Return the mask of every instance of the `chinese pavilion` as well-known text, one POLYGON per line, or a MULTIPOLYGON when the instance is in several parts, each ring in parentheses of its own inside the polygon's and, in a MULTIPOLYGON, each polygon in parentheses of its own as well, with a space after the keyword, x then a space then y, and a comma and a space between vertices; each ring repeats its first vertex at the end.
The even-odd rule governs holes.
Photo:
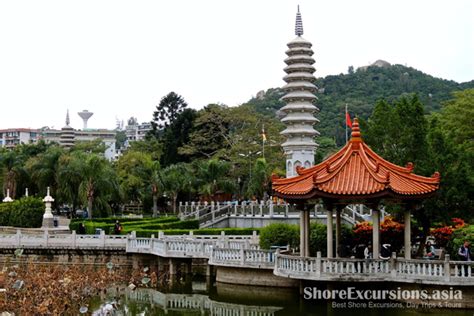
MULTIPOLYGON (((380 247, 379 238, 380 217, 379 212, 380 202, 390 200, 401 202, 404 206, 405 231, 404 238, 405 249, 411 249, 410 236, 410 221, 411 211, 419 201, 430 196, 439 188, 440 176, 437 171, 431 178, 413 174, 414 165, 410 162, 404 167, 396 165, 382 158, 369 148, 362 139, 357 118, 354 120, 351 138, 344 147, 321 163, 309 168, 298 167, 297 171, 298 175, 294 177, 281 179, 276 178, 272 180, 274 195, 298 206, 301 211, 300 222, 300 252, 302 256, 309 256, 309 211, 311 207, 322 199, 327 211, 327 245, 328 257, 333 257, 333 211, 336 210, 336 249, 339 249, 341 210, 348 204, 362 203, 372 208, 373 233, 372 239, 373 253, 373 258, 379 258, 380 247)), ((410 259, 410 251, 405 251, 405 258, 410 259)))

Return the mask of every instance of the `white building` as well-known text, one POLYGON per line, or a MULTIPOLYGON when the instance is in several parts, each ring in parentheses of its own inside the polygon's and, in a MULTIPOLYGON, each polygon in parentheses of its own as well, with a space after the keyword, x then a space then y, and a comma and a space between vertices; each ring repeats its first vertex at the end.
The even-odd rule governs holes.
POLYGON ((137 119, 133 117, 131 117, 128 121, 125 130, 127 138, 126 148, 127 147, 128 147, 130 142, 144 140, 145 137, 148 132, 152 130, 152 126, 150 122, 144 122, 140 124, 139 124, 137 119))
POLYGON ((72 147, 75 143, 83 141, 95 141, 93 140, 101 139, 106 148, 104 155, 108 160, 112 160, 116 158, 117 154, 115 145, 116 141, 116 133, 114 130, 100 129, 91 129, 77 130, 70 127, 69 112, 66 117, 66 126, 59 130, 55 129, 43 128, 41 131, 41 138, 48 142, 55 142, 66 148, 72 147))
POLYGON ((20 144, 27 144, 36 143, 39 138, 39 130, 35 129, 23 128, 12 128, 8 129, 0 129, 0 147, 12 148, 20 144))

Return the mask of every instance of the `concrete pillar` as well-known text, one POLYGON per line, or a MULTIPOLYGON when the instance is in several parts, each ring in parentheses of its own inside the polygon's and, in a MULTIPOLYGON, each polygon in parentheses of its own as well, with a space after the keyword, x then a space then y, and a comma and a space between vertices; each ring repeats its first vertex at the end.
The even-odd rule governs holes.
POLYGON ((374 208, 372 211, 373 231, 372 241, 373 251, 373 256, 371 256, 375 259, 379 259, 380 247, 380 212, 378 209, 374 208))
POLYGON ((405 259, 411 259, 411 209, 407 208, 404 213, 404 243, 405 255, 405 259))
POLYGON ((342 209, 338 208, 336 210, 336 257, 337 259, 340 255, 340 251, 341 233, 341 210, 342 209))
POLYGON ((307 210, 301 210, 300 213, 300 256, 305 257, 309 256, 309 224, 310 220, 309 215, 309 211, 307 210))
POLYGON ((332 209, 331 207, 327 209, 327 257, 329 258, 333 258, 333 222, 332 209))
POLYGON ((171 258, 169 258, 169 274, 171 275, 175 275, 177 274, 177 270, 178 262, 174 260, 171 258))

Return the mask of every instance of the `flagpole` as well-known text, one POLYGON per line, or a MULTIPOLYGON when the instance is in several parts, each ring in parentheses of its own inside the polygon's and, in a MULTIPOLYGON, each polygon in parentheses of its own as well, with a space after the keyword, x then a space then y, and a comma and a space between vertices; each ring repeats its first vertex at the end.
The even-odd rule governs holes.
POLYGON ((345 115, 344 120, 345 130, 345 134, 346 144, 348 141, 348 128, 346 120, 347 116, 347 104, 346 102, 345 109, 345 115))

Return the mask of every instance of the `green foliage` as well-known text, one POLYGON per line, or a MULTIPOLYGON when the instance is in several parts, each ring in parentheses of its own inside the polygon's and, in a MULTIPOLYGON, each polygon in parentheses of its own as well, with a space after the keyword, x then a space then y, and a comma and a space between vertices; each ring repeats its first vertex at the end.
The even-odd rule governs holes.
MULTIPOLYGON (((420 101, 425 104, 427 113, 439 111, 443 102, 449 100, 452 92, 474 87, 474 81, 462 83, 440 79, 424 73, 413 68, 400 65, 393 65, 388 67, 369 67, 364 70, 358 68, 355 72, 347 74, 331 75, 316 79, 315 83, 320 89, 316 105, 321 109, 317 117, 321 120, 317 127, 322 136, 335 137, 337 145, 341 147, 345 142, 345 125, 344 109, 347 103, 351 117, 357 116, 366 120, 370 115, 376 102, 382 99, 392 102, 403 95, 415 93, 419 95, 420 101)), ((281 89, 268 89, 263 96, 259 96, 248 101, 248 104, 258 112, 267 115, 274 115, 284 104, 279 100, 284 94, 281 89)))
POLYGON ((459 249, 466 239, 471 243, 471 250, 474 243, 474 225, 466 225, 465 227, 455 230, 454 231, 448 244, 446 250, 450 255, 452 260, 461 260, 457 254, 459 249))
POLYGON ((147 179, 151 172, 152 166, 152 158, 150 154, 134 151, 128 151, 118 159, 116 168, 119 181, 122 192, 126 201, 135 202, 141 202, 145 199, 146 190, 148 186, 147 179))
POLYGON ((299 229, 298 225, 293 225, 282 223, 273 223, 264 227, 260 231, 260 247, 263 249, 270 249, 271 246, 283 246, 290 245, 293 249, 299 245, 299 229))
MULTIPOLYGON (((320 251, 323 257, 327 256, 327 226, 323 224, 315 222, 312 222, 310 226, 310 231, 309 244, 310 252, 311 256, 315 256, 318 251, 320 251)), ((347 256, 348 254, 348 250, 352 248, 353 244, 352 242, 353 236, 352 228, 347 225, 341 225, 341 235, 340 250, 342 255, 347 256)), ((336 233, 334 228, 333 235, 334 246, 335 248, 336 233)), ((336 253, 336 249, 333 249, 333 253, 336 253)))
POLYGON ((186 101, 179 95, 174 92, 170 92, 165 96, 161 99, 159 105, 157 105, 156 110, 153 114, 153 119, 152 123, 153 131, 155 134, 169 125, 174 122, 177 117, 187 106, 186 101))
POLYGON ((42 223, 43 215, 45 206, 40 198, 30 197, 25 197, 18 200, 16 200, 10 203, 4 203, 0 204, 0 226, 10 226, 19 227, 34 228, 41 227, 42 223))
POLYGON ((260 200, 264 198, 266 193, 268 193, 271 179, 270 180, 272 171, 264 158, 258 158, 256 161, 252 171, 252 173, 247 191, 248 196, 253 196, 260 200))
POLYGON ((416 95, 409 97, 402 97, 392 104, 390 104, 383 100, 377 103, 372 114, 367 123, 362 126, 362 135, 367 144, 376 152, 384 158, 395 164, 402 165, 411 162, 415 164, 415 171, 419 173, 425 171, 424 168, 427 164, 427 144, 426 140, 427 132, 427 121, 424 115, 424 111, 423 106, 416 95))
POLYGON ((235 182, 230 176, 230 172, 231 164, 226 161, 221 161, 214 159, 206 160, 197 161, 194 165, 196 178, 195 179, 195 184, 200 195, 212 200, 217 193, 231 193, 235 188, 235 182))
POLYGON ((189 135, 189 142, 184 145, 177 151, 182 155, 189 157, 189 159, 204 158, 211 158, 220 148, 229 148, 231 141, 228 136, 231 118, 228 114, 229 110, 225 106, 214 104, 209 104, 197 113, 191 133, 189 135))
POLYGON ((131 227, 137 227, 157 225, 179 222, 180 220, 175 217, 163 217, 151 219, 149 218, 141 219, 143 218, 122 218, 110 217, 108 218, 97 218, 93 220, 75 219, 71 220, 69 227, 70 230, 77 230, 81 222, 90 227, 90 233, 94 233, 96 228, 103 229, 106 233, 113 232, 113 228, 117 219, 125 230, 131 227))

